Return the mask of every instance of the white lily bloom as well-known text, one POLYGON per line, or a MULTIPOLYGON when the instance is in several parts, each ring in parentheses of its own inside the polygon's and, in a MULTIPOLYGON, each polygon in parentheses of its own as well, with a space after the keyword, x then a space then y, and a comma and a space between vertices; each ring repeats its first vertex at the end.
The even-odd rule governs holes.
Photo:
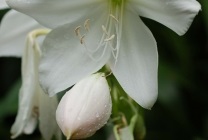
POLYGON ((182 35, 187 31, 194 18, 201 8, 201 5, 195 0, 83 0, 29 0, 7 0, 7 3, 13 8, 31 16, 44 25, 54 29, 47 37, 44 42, 43 49, 43 57, 40 64, 40 77, 41 83, 44 88, 50 95, 54 95, 59 92, 74 84, 84 77, 97 71, 107 63, 118 81, 126 92, 139 104, 143 107, 150 109, 157 99, 157 76, 158 58, 156 42, 152 34, 139 17, 140 16, 152 19, 166 26, 176 32, 177 34, 182 35))
MULTIPOLYGON (((5 14, 1 22, 0 31, 0 57, 22 57, 22 85, 19 94, 19 108, 17 116, 14 124, 11 129, 12 138, 17 138, 21 133, 30 134, 35 130, 39 118, 39 128, 42 135, 45 140, 50 140, 54 134, 58 138, 56 139, 61 139, 60 131, 56 123, 55 116, 55 111, 58 104, 56 97, 50 98, 46 95, 40 87, 38 79, 38 67, 40 55, 41 55, 39 47, 36 41, 36 37, 40 32, 32 30, 37 29, 41 29, 45 30, 43 26, 42 26, 33 19, 28 16, 14 10, 10 10, 9 12, 5 14), (25 48, 25 42, 28 34, 27 42, 27 46, 25 48)), ((4 0, 0 0, 0 9, 4 9, 9 8, 4 0)), ((41 39, 37 41, 43 41, 41 39)))
POLYGON ((36 39, 36 37, 43 34, 44 35, 50 31, 45 29, 44 29, 42 30, 36 30, 32 32, 28 35, 27 42, 22 59, 22 84, 19 95, 19 107, 18 114, 16 118, 15 122, 12 127, 11 132, 12 135, 11 138, 15 138, 21 134, 23 133, 28 134, 32 134, 35 129, 37 125, 38 120, 39 118, 39 128, 42 135, 45 140, 49 140, 52 139, 52 136, 57 134, 57 136, 59 132, 58 127, 55 120, 55 113, 58 103, 56 96, 50 98, 44 93, 39 84, 38 75, 38 66, 41 53, 39 46, 35 39, 36 39))
POLYGON ((67 138, 68 139, 81 139, 86 138, 91 136, 98 130, 105 125, 110 117, 111 112, 112 108, 112 104, 109 87, 106 79, 103 74, 99 73, 90 76, 80 81, 71 89, 63 96, 58 106, 56 113, 56 119, 59 126, 64 134, 67 138))
MULTIPOLYGON (((1 22, 0 31, 0 56, 7 57, 12 57, 10 56, 18 57, 22 57, 22 82, 23 80, 22 86, 20 90, 19 97, 19 107, 18 114, 14 123, 11 130, 12 135, 11 138, 17 138, 21 133, 30 134, 36 129, 37 122, 39 118, 39 128, 42 135, 45 140, 50 140, 54 134, 60 139, 60 130, 59 130, 55 120, 55 111, 58 103, 56 97, 50 98, 43 92, 39 85, 38 80, 38 69, 37 71, 39 61, 40 53, 39 47, 36 41, 34 36, 37 31, 32 32, 35 29, 44 28, 33 19, 21 13, 17 12, 12 10, 5 14, 1 22), (30 31, 31 32, 27 41, 27 45, 25 49, 25 44, 26 38, 30 31)), ((8 7, 4 0, 0 0, 0 9, 4 9, 8 8, 8 7)))

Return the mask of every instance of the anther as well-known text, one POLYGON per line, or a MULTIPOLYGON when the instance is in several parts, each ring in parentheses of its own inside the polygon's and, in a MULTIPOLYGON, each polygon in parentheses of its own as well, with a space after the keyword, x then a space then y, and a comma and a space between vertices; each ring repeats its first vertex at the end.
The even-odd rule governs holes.
POLYGON ((88 20, 85 20, 84 25, 85 28, 88 32, 90 28, 90 22, 89 24, 90 19, 86 19, 88 20))
POLYGON ((114 39, 115 35, 114 34, 110 36, 110 37, 105 39, 104 41, 106 41, 106 42, 111 40, 114 39))
POLYGON ((120 22, 118 20, 114 15, 110 14, 110 18, 111 16, 116 22, 120 22))
POLYGON ((108 36, 109 36, 107 31, 104 25, 102 25, 102 29, 104 33, 108 36))
POLYGON ((32 115, 36 117, 40 116, 39 115, 39 108, 36 106, 34 106, 32 111, 32 115))
POLYGON ((83 35, 80 39, 80 43, 83 44, 84 43, 84 39, 85 35, 83 35))
POLYGON ((79 27, 76 27, 74 31, 76 35, 76 36, 80 36, 80 30, 81 26, 77 26, 79 27))
POLYGON ((113 72, 111 70, 110 73, 107 74, 102 77, 108 78, 107 77, 111 75, 112 75, 113 72))

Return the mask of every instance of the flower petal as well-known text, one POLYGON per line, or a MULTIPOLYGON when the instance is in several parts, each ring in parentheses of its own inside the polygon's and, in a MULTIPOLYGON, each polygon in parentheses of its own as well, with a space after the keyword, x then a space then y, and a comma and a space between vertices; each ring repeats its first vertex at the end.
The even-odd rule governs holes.
POLYGON ((25 134, 29 134, 28 135, 33 133, 37 125, 38 121, 37 117, 35 115, 34 117, 32 113, 31 115, 28 119, 27 124, 26 122, 23 130, 24 135, 25 134))
POLYGON ((163 24, 174 31, 179 35, 182 35, 186 33, 192 22, 194 17, 196 16, 201 8, 201 5, 195 0, 131 0, 131 4, 135 6, 133 7, 138 11, 139 15, 144 17, 152 19, 159 22, 159 23, 163 24))
POLYGON ((17 137, 22 133, 29 134, 33 133, 34 129, 35 130, 37 122, 37 117, 33 116, 33 113, 32 113, 35 106, 37 106, 38 102, 37 95, 33 93, 35 92, 30 90, 32 90, 30 85, 32 85, 35 83, 31 80, 28 79, 24 82, 28 82, 27 84, 25 83, 22 86, 20 90, 19 97, 19 104, 18 113, 16 117, 15 121, 11 129, 11 134, 12 134, 11 138, 13 139, 17 137))
POLYGON ((150 109, 156 101, 157 97, 157 72, 158 62, 157 49, 156 42, 153 36, 149 30, 138 17, 136 13, 126 12, 124 16, 123 31, 121 42, 120 50, 118 58, 118 62, 114 66, 114 61, 115 60, 111 59, 110 64, 112 70, 114 74, 118 81, 129 96, 133 98, 138 104, 145 108, 150 109))
POLYGON ((0 10, 1 10, 9 8, 7 4, 6 5, 6 0, 0 0, 0 10))
POLYGON ((19 107, 17 116, 15 122, 12 127, 11 130, 11 134, 12 134, 11 138, 15 138, 19 136, 22 133, 31 134, 34 130, 36 126, 38 112, 37 114, 38 104, 38 90, 39 85, 38 80, 38 65, 37 65, 39 60, 40 54, 39 49, 35 42, 31 36, 28 36, 27 45, 24 51, 24 54, 22 58, 22 84, 19 95, 19 107))
POLYGON ((56 28, 52 32, 48 34, 43 44, 42 51, 43 49, 43 56, 41 60, 39 69, 40 75, 40 81, 42 86, 44 90, 52 96, 61 91, 71 86, 83 78, 97 71, 109 60, 110 54, 110 50, 108 46, 104 52, 102 47, 92 56, 87 52, 84 43, 88 49, 94 50, 98 45, 103 33, 102 29, 102 25, 107 17, 107 12, 106 14, 104 10, 103 13, 99 13, 91 17, 87 17, 87 19, 90 19, 90 25, 91 27, 89 32, 82 27, 79 29, 80 33, 81 39, 76 35, 78 31, 79 26, 83 25, 84 21, 80 21, 72 24, 67 24, 63 26, 56 28))
POLYGON ((11 10, 3 17, 0 28, 0 56, 13 56, 18 57, 22 56, 23 50, 24 47, 26 42, 25 42, 27 34, 33 30, 39 28, 43 28, 43 26, 39 25, 36 21, 29 17, 13 10, 11 10))
POLYGON ((56 96, 52 97, 50 97, 43 92, 41 88, 40 87, 39 98, 39 128, 42 135, 44 139, 45 140, 51 140, 52 138, 55 134, 57 130, 58 126, 56 122, 55 115, 56 110, 58 103, 57 97, 56 96))
POLYGON ((99 10, 103 9, 102 7, 106 6, 106 2, 102 0, 57 0, 34 0, 7 0, 7 4, 16 10, 26 14, 32 17, 38 21, 40 23, 45 26, 50 28, 54 28, 60 25, 62 25, 73 22, 79 19, 84 18, 86 14, 91 13, 95 13, 99 10))

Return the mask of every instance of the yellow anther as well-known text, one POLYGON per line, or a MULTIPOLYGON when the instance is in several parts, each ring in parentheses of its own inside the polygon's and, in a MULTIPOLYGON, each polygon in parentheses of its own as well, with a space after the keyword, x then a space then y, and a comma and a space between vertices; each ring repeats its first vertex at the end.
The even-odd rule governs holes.
POLYGON ((32 110, 32 115, 36 117, 40 116, 39 115, 39 108, 36 106, 34 106, 32 110))
POLYGON ((87 19, 86 21, 85 19, 84 26, 87 31, 89 31, 90 27, 90 21, 89 23, 90 19, 87 19))
POLYGON ((85 35, 83 35, 80 39, 80 43, 83 44, 84 43, 84 39, 85 35))
POLYGON ((76 35, 76 36, 80 36, 80 30, 81 26, 77 26, 79 27, 76 27, 74 31, 76 35))

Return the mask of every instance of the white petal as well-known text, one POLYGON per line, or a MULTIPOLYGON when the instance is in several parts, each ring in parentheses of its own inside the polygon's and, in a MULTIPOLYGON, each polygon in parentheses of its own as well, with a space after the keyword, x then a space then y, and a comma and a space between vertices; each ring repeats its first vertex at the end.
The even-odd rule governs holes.
POLYGON ((38 46, 35 46, 34 40, 31 39, 33 38, 28 38, 28 43, 24 51, 24 54, 22 58, 22 85, 20 90, 19 99, 19 107, 17 116, 15 122, 11 128, 12 138, 16 138, 18 136, 22 133, 24 133, 31 134, 34 130, 36 126, 37 113, 38 105, 38 96, 39 88, 38 90, 39 85, 38 80, 38 70, 37 70, 40 52, 39 51, 38 46))
POLYGON ((4 9, 9 8, 7 4, 6 5, 6 0, 0 0, 0 10, 4 9))
POLYGON ((29 119, 28 117, 28 120, 24 127, 23 132, 24 134, 28 134, 28 135, 33 133, 37 125, 38 121, 37 116, 33 116, 33 115, 32 113, 29 119))
POLYGON ((156 101, 157 97, 157 69, 158 63, 157 48, 156 43, 154 38, 149 30, 138 17, 135 13, 126 12, 124 16, 123 31, 121 42, 120 50, 117 63, 114 68, 114 63, 112 60, 110 65, 116 78, 128 95, 134 99, 138 104, 145 108, 150 109, 156 101))
MULTIPOLYGON (((32 115, 34 114, 32 113, 35 106, 37 106, 37 104, 38 100, 36 94, 35 96, 34 92, 30 91, 31 86, 28 86, 28 88, 25 84, 23 85, 22 86, 19 95, 19 100, 18 113, 16 117, 15 121, 11 129, 11 134, 12 134, 11 138, 15 138, 19 136, 19 135, 23 133, 27 134, 31 134, 35 130, 37 122, 37 117, 32 115)), ((28 84, 33 84, 33 82, 28 80, 26 81, 30 83, 26 83, 28 84)))
POLYGON ((88 48, 93 49, 97 46, 100 40, 103 33, 101 25, 105 23, 105 16, 107 19, 107 14, 103 10, 103 14, 90 17, 86 17, 90 19, 90 31, 88 32, 83 28, 84 20, 73 24, 67 24, 58 28, 54 29, 51 33, 49 33, 44 42, 42 47, 43 51, 43 56, 41 61, 39 70, 40 74, 40 80, 41 84, 45 91, 51 95, 51 96, 71 86, 83 78, 97 71, 108 61, 110 54, 109 48, 107 48, 102 58, 100 59, 97 57, 101 57, 104 48, 99 49, 95 55, 93 60, 87 52, 85 48, 78 36, 77 37, 75 33, 75 29, 81 24, 82 28, 80 28, 81 36, 85 35, 83 40, 87 45, 88 48))
POLYGON ((106 5, 108 3, 102 0, 51 0, 23 0, 7 0, 8 5, 15 9, 16 10, 26 14, 32 17, 38 21, 40 23, 45 26, 50 28, 54 28, 60 25, 63 25, 67 23, 70 23, 82 18, 85 18, 85 14, 86 15, 90 13, 95 13, 99 10, 103 9, 106 5))
POLYGON ((195 0, 131 0, 131 3, 138 12, 140 16, 141 16, 152 19, 159 22, 159 23, 163 24, 171 29, 177 33, 177 34, 182 35, 187 31, 193 20, 193 19, 198 13, 201 8, 201 5, 195 0))
POLYGON ((50 97, 43 92, 41 88, 40 90, 39 99, 39 128, 42 135, 44 139, 45 140, 51 140, 53 136, 55 136, 56 131, 58 130, 58 126, 55 119, 55 114, 58 103, 57 97, 56 96, 52 97, 50 97))
POLYGON ((23 50, 24 46, 25 48, 26 41, 26 37, 28 33, 35 29, 40 28, 44 28, 41 26, 35 21, 31 18, 27 16, 13 10, 11 10, 3 17, 0 28, 0 56, 14 56, 18 57, 22 56, 23 50))

